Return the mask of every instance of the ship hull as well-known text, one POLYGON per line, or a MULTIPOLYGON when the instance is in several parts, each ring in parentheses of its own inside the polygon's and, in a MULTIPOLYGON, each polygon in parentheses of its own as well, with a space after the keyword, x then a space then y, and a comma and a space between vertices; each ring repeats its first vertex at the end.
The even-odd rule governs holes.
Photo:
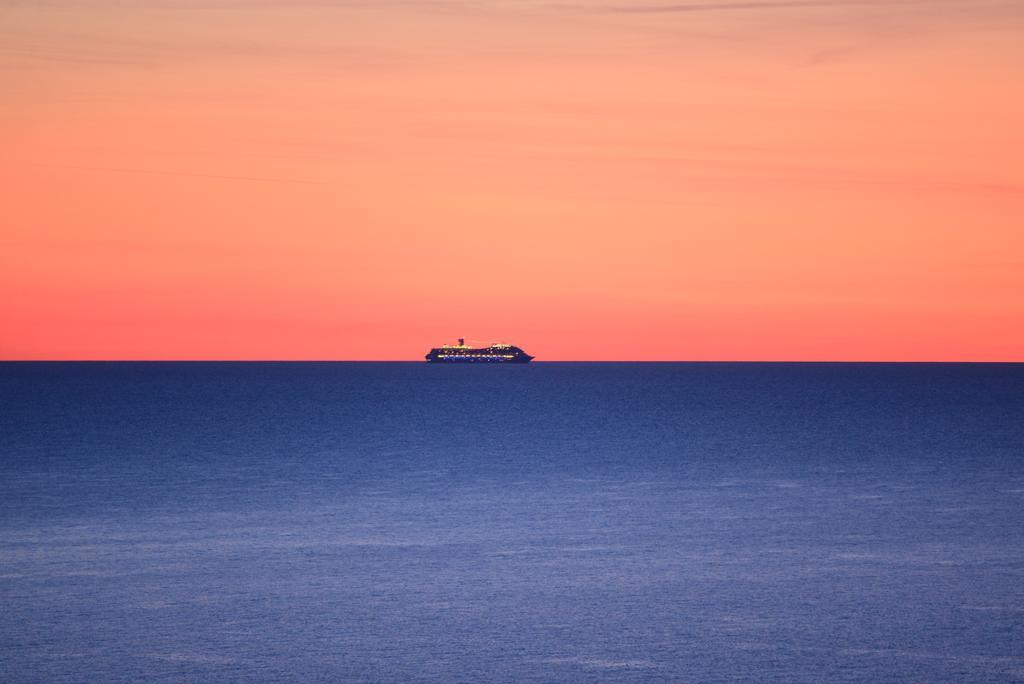
POLYGON ((510 359, 498 357, 469 358, 456 356, 442 357, 432 357, 428 355, 425 360, 430 363, 449 364, 470 364, 474 363, 481 364, 493 364, 500 363, 523 364, 533 361, 533 357, 527 356, 518 357, 510 359))
POLYGON ((456 363, 463 364, 470 363, 481 364, 510 363, 519 364, 528 363, 535 358, 518 347, 510 345, 494 345, 484 348, 471 348, 462 344, 461 340, 459 346, 447 346, 431 349, 425 358, 428 363, 456 363))

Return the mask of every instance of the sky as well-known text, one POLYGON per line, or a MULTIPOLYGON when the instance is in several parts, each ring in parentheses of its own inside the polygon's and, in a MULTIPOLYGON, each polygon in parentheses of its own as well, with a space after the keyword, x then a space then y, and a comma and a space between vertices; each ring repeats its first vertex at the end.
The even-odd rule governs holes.
POLYGON ((429 348, 458 338, 516 343, 541 360, 1024 360, 1024 0, 0 0, 0 359, 421 359, 429 348))

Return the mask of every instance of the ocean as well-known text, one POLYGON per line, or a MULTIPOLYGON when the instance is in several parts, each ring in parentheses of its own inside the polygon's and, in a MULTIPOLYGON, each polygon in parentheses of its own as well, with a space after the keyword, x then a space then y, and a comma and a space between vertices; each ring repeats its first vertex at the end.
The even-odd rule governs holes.
POLYGON ((935 682, 1024 682, 1024 364, 536 363, 519 366, 440 366, 421 363, 0 363, 0 681, 7 682, 935 682))

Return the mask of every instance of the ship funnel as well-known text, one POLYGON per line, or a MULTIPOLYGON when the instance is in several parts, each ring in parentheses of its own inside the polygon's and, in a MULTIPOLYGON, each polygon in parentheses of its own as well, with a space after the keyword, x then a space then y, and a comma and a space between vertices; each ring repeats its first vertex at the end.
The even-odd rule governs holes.
POLYGON ((459 346, 465 346, 465 343, 464 338, 458 338, 458 342, 459 346))

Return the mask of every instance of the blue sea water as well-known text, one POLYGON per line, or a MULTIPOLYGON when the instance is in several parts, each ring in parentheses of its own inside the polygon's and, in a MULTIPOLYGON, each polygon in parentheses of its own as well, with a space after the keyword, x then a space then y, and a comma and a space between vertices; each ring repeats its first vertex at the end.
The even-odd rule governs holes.
POLYGON ((438 366, 416 363, 0 363, 0 682, 244 681, 519 682, 633 681, 712 682, 1024 682, 1024 365, 894 364, 638 364, 536 363, 525 366, 438 366))

